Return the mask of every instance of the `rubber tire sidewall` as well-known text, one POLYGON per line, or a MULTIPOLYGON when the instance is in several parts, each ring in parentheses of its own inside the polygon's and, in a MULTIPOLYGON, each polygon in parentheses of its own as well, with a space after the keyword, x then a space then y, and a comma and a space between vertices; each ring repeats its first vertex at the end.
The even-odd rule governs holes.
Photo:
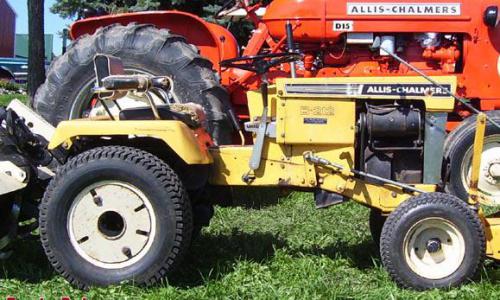
MULTIPOLYGON (((471 226, 463 215, 452 209, 448 209, 442 205, 433 205, 428 203, 409 210, 400 216, 398 221, 388 220, 384 225, 382 232, 382 243, 385 243, 384 248, 392 254, 391 260, 397 275, 403 283, 403 286, 413 288, 417 290, 424 290, 430 288, 446 288, 456 286, 471 278, 471 274, 475 274, 478 259, 482 261, 482 246, 471 226), (416 223, 424 219, 433 217, 442 218, 450 222, 455 225, 463 236, 465 245, 464 259, 458 269, 450 276, 437 280, 433 280, 422 277, 413 272, 405 259, 404 250, 404 240, 405 236, 416 223), (393 227, 389 235, 388 225, 393 227)), ((395 218, 391 214, 388 218, 395 218)))
MULTIPOLYGON (((464 162, 464 158, 468 150, 472 148, 474 144, 476 123, 476 117, 472 117, 466 120, 447 137, 447 141, 445 145, 445 156, 449 165, 449 179, 446 188, 447 192, 465 201, 469 198, 468 187, 463 185, 462 176, 462 165, 464 162)), ((486 128, 485 137, 495 134, 500 134, 500 129, 495 126, 490 122, 487 122, 486 128)), ((492 118, 498 122, 500 122, 500 111, 486 112, 492 118)))
MULTIPOLYGON (((78 39, 68 51, 53 62, 47 74, 47 80, 38 90, 33 101, 33 106, 45 119, 55 126, 60 122, 71 118, 79 118, 80 116, 71 115, 74 105, 78 108, 84 108, 88 104, 74 102, 83 100, 76 98, 87 84, 95 80, 93 59, 96 54, 106 54, 116 56, 121 59, 126 70, 134 70, 157 76, 169 76, 173 82, 173 90, 177 101, 182 103, 191 102, 199 104, 204 108, 207 118, 204 126, 218 144, 229 144, 231 140, 232 127, 225 109, 229 102, 229 97, 227 92, 220 84, 214 73, 211 62, 200 56, 197 48, 193 45, 187 43, 183 37, 171 34, 168 30, 156 28, 152 25, 138 24, 130 24, 126 26, 114 24, 97 30, 93 35, 85 35, 78 39)), ((83 95, 89 94, 84 90, 83 95)), ((90 93, 91 86, 87 89, 90 93)))
POLYGON ((150 173, 134 164, 115 159, 105 161, 99 160, 90 162, 68 172, 51 195, 51 200, 47 209, 47 237, 60 262, 66 270, 71 270, 72 274, 77 280, 89 285, 103 286, 113 284, 117 284, 123 281, 134 281, 142 284, 150 280, 145 275, 151 273, 151 269, 161 265, 173 248, 176 235, 175 207, 173 201, 164 201, 171 198, 168 192, 159 185, 155 185, 150 173), (141 260, 130 266, 122 269, 106 269, 95 266, 80 256, 71 243, 67 228, 68 213, 75 196, 84 188, 94 183, 105 180, 117 180, 131 184, 143 192, 149 200, 156 218, 156 236, 149 250, 141 260), (131 274, 136 274, 135 279, 131 274))

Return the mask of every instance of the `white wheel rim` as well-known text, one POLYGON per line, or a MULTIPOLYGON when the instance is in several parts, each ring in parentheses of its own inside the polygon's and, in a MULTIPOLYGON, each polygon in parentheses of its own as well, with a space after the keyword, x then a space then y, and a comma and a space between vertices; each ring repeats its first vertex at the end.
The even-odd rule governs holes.
POLYGON ((73 246, 80 256, 94 265, 102 268, 111 269, 123 268, 132 265, 144 257, 151 247, 156 231, 156 220, 152 206, 147 197, 137 188, 127 183, 115 181, 106 181, 91 185, 78 194, 71 206, 68 215, 67 229, 73 246))
POLYGON ((404 239, 403 246, 405 260, 413 272, 424 278, 435 280, 445 278, 453 274, 459 268, 463 261, 465 256, 465 244, 463 236, 455 225, 445 219, 439 218, 428 218, 418 222, 409 230, 404 239))
MULTIPOLYGON (((500 177, 498 177, 498 168, 500 168, 500 135, 490 135, 485 138, 484 149, 481 158, 480 175, 478 189, 491 200, 492 204, 500 205, 500 177)), ((461 173, 462 183, 467 187, 469 187, 472 168, 472 162, 473 150, 471 147, 466 153, 462 164, 461 173)))

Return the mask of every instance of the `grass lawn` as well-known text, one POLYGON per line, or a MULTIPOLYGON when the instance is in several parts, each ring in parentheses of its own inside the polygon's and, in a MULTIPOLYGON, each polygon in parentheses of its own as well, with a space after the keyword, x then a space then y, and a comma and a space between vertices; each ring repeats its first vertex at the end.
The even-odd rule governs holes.
POLYGON ((83 292, 73 289, 50 268, 37 241, 27 241, 19 242, 11 259, 2 264, 3 277, 0 281, 0 299, 10 294, 20 299, 54 299, 66 295, 76 299, 86 296, 90 299, 211 299, 215 298, 314 299, 470 299, 500 299, 500 271, 489 262, 475 282, 450 291, 434 290, 422 293, 399 289, 390 279, 382 267, 376 249, 369 236, 367 223, 368 209, 352 203, 338 206, 325 210, 315 210, 310 194, 297 193, 280 200, 279 204, 260 208, 218 208, 213 222, 194 243, 191 252, 179 272, 173 276, 170 283, 150 288, 142 288, 126 285, 83 292))
POLYGON ((23 100, 21 101, 26 102, 28 98, 26 95, 20 95, 17 94, 13 95, 0 95, 0 106, 6 106, 11 100, 16 99, 23 100))

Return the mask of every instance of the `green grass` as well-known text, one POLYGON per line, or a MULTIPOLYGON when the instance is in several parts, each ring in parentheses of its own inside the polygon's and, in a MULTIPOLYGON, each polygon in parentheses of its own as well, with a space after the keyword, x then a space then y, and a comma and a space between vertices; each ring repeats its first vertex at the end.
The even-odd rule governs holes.
POLYGON ((170 283, 150 288, 143 288, 126 285, 83 292, 73 289, 59 276, 54 273, 46 261, 40 246, 37 241, 25 241, 18 244, 11 260, 2 264, 3 278, 0 282, 0 299, 10 294, 20 299, 37 299, 42 296, 46 299, 58 299, 66 294, 76 300, 84 295, 91 299, 210 299, 214 298, 312 299, 500 299, 500 271, 489 262, 475 282, 449 291, 436 290, 421 292, 399 289, 390 279, 382 267, 378 255, 369 235, 367 221, 368 209, 352 203, 338 206, 325 210, 315 210, 310 194, 297 193, 281 200, 277 205, 266 205, 260 209, 250 208, 218 208, 213 222, 194 243, 191 252, 179 272, 173 276, 170 283))
POLYGON ((8 105, 9 102, 14 99, 18 99, 24 102, 26 102, 28 98, 26 95, 15 94, 13 95, 0 95, 0 106, 4 106, 8 105))

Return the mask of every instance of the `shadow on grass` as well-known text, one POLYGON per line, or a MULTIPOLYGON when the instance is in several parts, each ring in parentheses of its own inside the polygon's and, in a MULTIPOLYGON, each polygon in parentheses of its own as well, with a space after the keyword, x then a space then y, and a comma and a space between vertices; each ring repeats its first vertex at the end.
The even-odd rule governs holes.
MULTIPOLYGON (((294 249, 290 248, 285 240, 275 234, 259 232, 246 233, 235 230, 230 235, 222 235, 204 234, 194 241, 191 250, 178 271, 170 277, 170 285, 182 288, 188 288, 205 284, 206 279, 217 280, 234 271, 236 261, 249 261, 259 263, 264 263, 274 257, 276 249, 286 249, 288 255, 294 256, 311 255, 326 256, 332 259, 343 258, 348 260, 355 266, 361 269, 373 267, 372 257, 377 255, 375 247, 372 242, 366 241, 357 245, 349 245, 343 242, 338 242, 323 248, 302 248, 294 249)), ((50 280, 57 275, 47 260, 42 247, 37 240, 18 241, 13 246, 14 252, 10 258, 0 262, 2 270, 2 279, 16 280, 29 283, 38 283, 50 280)))
MULTIPOLYGON (((264 232, 245 233, 236 230, 228 235, 203 234, 193 243, 192 248, 178 271, 170 276, 169 284, 182 289, 186 289, 205 285, 207 280, 213 281, 221 279, 234 271, 235 266, 238 261, 247 261, 264 264, 274 258, 276 250, 284 249, 288 255, 294 257, 311 256, 326 256, 333 260, 344 259, 348 261, 350 265, 361 270, 366 270, 381 264, 377 249, 371 240, 365 240, 358 244, 350 244, 343 241, 337 241, 325 247, 297 248, 291 248, 284 239, 279 236, 264 232)), ((31 283, 38 283, 52 279, 56 274, 46 259, 43 249, 38 241, 21 241, 14 245, 15 251, 10 259, 1 262, 3 279, 8 279, 31 283)), ((497 268, 489 266, 482 272, 495 282, 497 268)))
POLYGON ((42 246, 38 240, 25 240, 16 242, 12 245, 13 253, 8 259, 0 261, 1 269, 1 279, 11 279, 29 283, 38 283, 52 279, 56 275, 45 256, 42 246))
POLYGON ((194 242, 191 250, 179 271, 172 275, 169 284, 181 288, 189 288, 204 285, 208 279, 212 281, 220 279, 234 271, 235 263, 239 261, 248 261, 258 263, 265 263, 274 257, 276 250, 286 249, 287 254, 296 257, 307 255, 325 256, 332 259, 345 258, 354 266, 361 269, 368 269, 374 267, 373 258, 378 256, 375 245, 369 240, 352 246, 344 242, 338 242, 323 248, 290 248, 285 240, 278 236, 268 233, 259 232, 249 233, 240 232, 235 230, 231 235, 214 235, 206 234, 201 236, 194 242))

